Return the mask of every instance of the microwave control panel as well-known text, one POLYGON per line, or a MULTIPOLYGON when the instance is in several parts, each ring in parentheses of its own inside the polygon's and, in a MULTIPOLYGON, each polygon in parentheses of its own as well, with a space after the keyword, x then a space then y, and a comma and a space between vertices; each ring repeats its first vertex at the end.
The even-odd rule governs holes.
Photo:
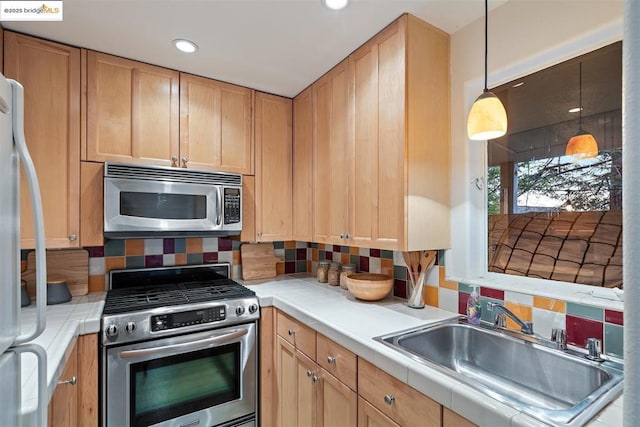
POLYGON ((224 224, 233 224, 241 222, 241 193, 239 188, 224 188, 224 224))

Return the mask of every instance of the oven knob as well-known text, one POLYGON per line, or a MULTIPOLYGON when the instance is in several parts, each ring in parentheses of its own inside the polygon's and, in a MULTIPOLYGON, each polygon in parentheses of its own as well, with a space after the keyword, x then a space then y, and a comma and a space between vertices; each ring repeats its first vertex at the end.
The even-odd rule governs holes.
POLYGON ((236 309, 236 313, 239 317, 240 316, 245 313, 245 308, 242 306, 238 306, 236 309))
POLYGON ((108 337, 113 337, 117 336, 118 332, 118 329, 116 325, 115 324, 111 324, 107 327, 105 332, 108 337))
POLYGON ((254 314, 258 309, 258 305, 256 304, 251 304, 248 309, 249 309, 249 313, 254 314))
POLYGON ((131 321, 126 324, 125 329, 128 334, 132 334, 135 330, 136 328, 136 324, 133 322, 131 321))

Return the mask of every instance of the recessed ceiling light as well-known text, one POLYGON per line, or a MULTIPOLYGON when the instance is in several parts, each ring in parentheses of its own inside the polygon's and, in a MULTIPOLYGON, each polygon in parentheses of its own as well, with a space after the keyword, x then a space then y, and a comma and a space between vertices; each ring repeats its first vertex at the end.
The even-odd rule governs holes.
POLYGON ((583 110, 583 108, 579 107, 575 107, 570 109, 567 111, 570 113, 577 113, 583 110))
POLYGON ((517 83, 513 85, 512 84, 512 88, 516 88, 520 87, 524 85, 524 82, 520 82, 518 83, 517 83))
POLYGON ((179 50, 186 53, 193 53, 197 51, 198 50, 198 46, 193 42, 189 40, 183 39, 176 39, 171 43, 179 50))
POLYGON ((323 5, 328 8, 332 10, 339 10, 345 8, 347 5, 349 0, 322 0, 323 5))

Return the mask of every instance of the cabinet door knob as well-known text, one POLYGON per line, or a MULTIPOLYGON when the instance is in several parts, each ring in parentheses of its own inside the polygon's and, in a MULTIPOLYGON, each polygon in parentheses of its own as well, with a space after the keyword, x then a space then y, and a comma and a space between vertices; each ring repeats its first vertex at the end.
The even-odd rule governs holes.
POLYGON ((187 159, 187 157, 183 157, 181 158, 182 164, 182 168, 187 168, 188 157, 187 159))
POLYGON ((330 364, 335 364, 336 360, 334 357, 330 356, 327 357, 327 362, 330 364))
POLYGON ((288 330, 288 335, 291 336, 295 335, 295 331, 291 329, 288 330))
POLYGON ((344 239, 345 237, 345 235, 344 234, 340 234, 339 238, 340 236, 340 239, 344 239))
POLYGON ((395 400, 395 396, 391 395, 385 395, 384 398, 384 402, 389 406, 393 404, 395 400))
POLYGON ((351 237, 349 233, 346 233, 345 235, 345 239, 350 239, 351 237))
POLYGON ((172 156, 171 159, 171 167, 177 167, 177 165, 178 157, 176 156, 172 156))
POLYGON ((313 375, 312 377, 312 381, 313 383, 317 383, 320 379, 320 377, 316 375, 313 375))
POLYGON ((313 372, 311 370, 307 370, 306 374, 307 374, 308 377, 312 377, 313 376, 313 372))
POLYGON ((76 234, 72 234, 69 236, 69 240, 71 241, 75 241, 77 240, 77 236, 76 234))
POLYGON ((76 376, 72 376, 70 379, 62 380, 61 380, 57 383, 60 385, 66 384, 75 385, 77 384, 77 378, 76 376))

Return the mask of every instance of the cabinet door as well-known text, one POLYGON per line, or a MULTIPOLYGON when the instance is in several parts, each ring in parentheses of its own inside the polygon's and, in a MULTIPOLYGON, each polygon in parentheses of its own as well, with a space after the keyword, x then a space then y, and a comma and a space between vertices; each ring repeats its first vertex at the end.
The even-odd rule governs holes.
POLYGON ((87 57, 87 160, 153 164, 168 166, 172 165, 172 157, 179 158, 179 72, 97 52, 89 51, 87 57))
POLYGON ((358 397, 358 427, 399 427, 399 425, 389 418, 364 399, 362 397, 358 397))
POLYGON ((98 393, 99 389, 98 378, 98 338, 97 334, 81 335, 77 340, 78 374, 78 420, 77 425, 84 427, 98 427, 98 393))
POLYGON ((475 424, 474 424, 465 418, 461 416, 447 408, 443 407, 443 421, 442 423, 443 427, 475 427, 475 424))
POLYGON ((352 92, 354 144, 351 171, 351 182, 350 236, 352 245, 387 249, 400 249, 404 232, 405 190, 404 184, 405 138, 404 92, 405 88, 404 21, 400 19, 350 56, 350 87, 352 92))
POLYGON ((255 208, 256 222, 256 233, 258 241, 269 241, 290 240, 292 233, 291 216, 292 212, 292 103, 290 99, 258 92, 255 97, 255 101, 256 183, 256 204, 255 208))
POLYGON ((104 210, 103 195, 104 167, 102 163, 90 162, 80 161, 81 177, 80 208, 80 229, 81 235, 80 242, 82 247, 93 246, 104 246, 104 241, 103 233, 104 225, 104 210))
POLYGON ((75 346, 70 357, 66 364, 54 393, 49 404, 49 426, 54 427, 76 427, 78 424, 77 420, 78 410, 78 395, 77 378, 78 374, 77 363, 77 350, 75 346))
POLYGON ((317 407, 317 394, 313 376, 317 369, 317 365, 301 352, 295 350, 293 346, 278 336, 276 347, 276 371, 277 408, 276 413, 277 425, 281 427, 315 426, 317 407))
POLYGON ((315 114, 314 121, 314 202, 313 206, 314 242, 323 243, 346 244, 349 231, 349 181, 351 162, 351 148, 348 124, 348 84, 347 69, 348 61, 344 60, 313 85, 314 109, 315 114))
POLYGON ((253 170, 253 147, 251 114, 252 100, 252 90, 242 87, 192 75, 180 73, 180 157, 188 160, 188 166, 192 168, 247 174, 251 174, 253 170))
POLYGON ((320 381, 317 384, 319 388, 318 393, 318 418, 317 425, 324 427, 355 427, 357 424, 357 394, 347 386, 323 369, 319 368, 320 381))
POLYGON ((293 134, 293 239, 299 241, 311 241, 313 237, 313 193, 312 189, 313 185, 313 110, 312 89, 308 88, 293 100, 293 119, 294 123, 293 134))
MULTIPOLYGON (((20 82, 24 87, 24 130, 27 144, 37 172, 42 197, 47 248, 79 247, 80 139, 80 49, 74 48, 21 35, 6 31, 4 57, 5 75, 20 82)), ((34 248, 34 236, 32 211, 27 183, 22 172, 21 177, 21 248, 34 248)))

